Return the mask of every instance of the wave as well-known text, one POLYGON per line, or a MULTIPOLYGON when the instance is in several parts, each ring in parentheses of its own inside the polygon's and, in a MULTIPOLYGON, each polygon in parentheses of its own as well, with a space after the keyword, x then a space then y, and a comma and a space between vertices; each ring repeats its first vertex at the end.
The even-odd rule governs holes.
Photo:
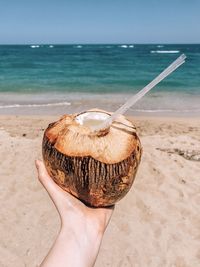
POLYGON ((26 107, 24 108, 40 107, 45 107, 56 106, 60 106, 71 105, 71 103, 69 102, 57 102, 59 103, 54 103, 38 104, 20 104, 4 105, 0 105, 0 109, 11 108, 22 108, 26 107))
POLYGON ((32 45, 29 47, 34 48, 39 48, 41 46, 37 45, 32 45))
POLYGON ((172 53, 180 53, 180 51, 178 50, 152 50, 151 53, 161 53, 165 54, 172 53))
POLYGON ((186 112, 184 113, 198 112, 199 114, 200 110, 200 109, 188 109, 182 110, 166 109, 132 109, 132 111, 139 112, 155 113, 159 113, 160 111, 160 113, 164 112, 162 113, 166 112, 181 113, 186 112))
POLYGON ((129 46, 127 45, 120 45, 121 48, 127 48, 129 46))
POLYGON ((53 48, 54 46, 53 45, 49 45, 49 48, 53 48))
POLYGON ((164 47, 164 45, 157 45, 158 48, 160 48, 164 47))
POLYGON ((82 48, 82 45, 77 45, 76 48, 82 48))
POLYGON ((134 45, 121 45, 118 47, 125 48, 134 48, 134 45))

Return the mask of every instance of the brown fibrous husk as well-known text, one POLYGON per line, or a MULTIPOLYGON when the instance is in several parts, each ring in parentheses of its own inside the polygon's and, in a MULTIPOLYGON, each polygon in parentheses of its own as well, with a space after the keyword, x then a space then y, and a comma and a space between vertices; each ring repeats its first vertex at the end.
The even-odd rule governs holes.
MULTIPOLYGON (((110 206, 114 204, 126 195, 132 185, 140 162, 142 150, 140 141, 136 133, 136 130, 133 124, 123 116, 120 116, 109 128, 102 131, 94 132, 89 127, 85 127, 76 122, 76 117, 80 114, 73 114, 69 115, 65 115, 58 121, 50 124, 44 133, 43 143, 42 148, 44 161, 48 172, 57 184, 65 190, 73 195, 89 206, 98 207, 110 206)), ((100 110, 90 110, 89 112, 103 112, 110 115, 111 113, 100 110)))

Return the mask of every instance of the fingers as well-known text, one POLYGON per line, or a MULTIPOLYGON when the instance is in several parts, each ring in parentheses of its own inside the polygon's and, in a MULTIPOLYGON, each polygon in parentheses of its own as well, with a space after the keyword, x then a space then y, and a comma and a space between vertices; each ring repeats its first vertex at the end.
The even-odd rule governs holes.
MULTIPOLYGON (((103 234, 105 231, 108 225, 112 215, 113 211, 115 207, 114 204, 113 206, 98 208, 90 208, 89 215, 89 217, 92 217, 94 221, 95 222, 97 223, 96 226, 99 232, 99 233, 103 234)), ((94 225, 96 224, 94 223, 93 223, 94 225)))
POLYGON ((69 207, 73 207, 81 205, 83 205, 80 201, 67 192, 60 188, 53 180, 49 175, 43 162, 44 161, 38 160, 36 160, 35 163, 38 173, 38 178, 39 180, 47 191, 54 203, 59 210, 61 210, 64 204, 64 203, 69 207))
POLYGON ((106 217, 106 222, 108 223, 111 217, 115 207, 115 205, 113 205, 102 209, 102 213, 104 213, 106 217))
POLYGON ((116 205, 113 205, 109 207, 108 207, 106 212, 105 210, 106 216, 107 214, 106 219, 106 223, 108 224, 110 220, 114 210, 115 206, 116 205))

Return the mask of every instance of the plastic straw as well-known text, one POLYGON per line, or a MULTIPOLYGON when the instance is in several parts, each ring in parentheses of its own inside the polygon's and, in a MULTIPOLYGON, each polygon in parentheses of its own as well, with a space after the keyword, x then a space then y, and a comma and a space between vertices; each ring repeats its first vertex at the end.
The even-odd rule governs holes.
POLYGON ((185 62, 186 56, 183 54, 179 57, 170 65, 162 72, 152 81, 136 94, 131 98, 123 105, 118 109, 107 119, 100 125, 98 127, 94 127, 93 130, 96 131, 102 130, 110 126, 115 119, 120 115, 123 114, 138 101, 154 87, 165 78, 174 71, 185 62))

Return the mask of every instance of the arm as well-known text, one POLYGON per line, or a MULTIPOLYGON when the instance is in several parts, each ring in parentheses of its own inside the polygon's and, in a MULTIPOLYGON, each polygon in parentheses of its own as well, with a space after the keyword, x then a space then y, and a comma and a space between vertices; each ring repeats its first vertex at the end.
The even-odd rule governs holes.
POLYGON ((94 265, 97 256, 104 232, 108 224, 113 211, 114 207, 108 208, 92 208, 88 207, 71 195, 63 190, 57 185, 56 185, 48 174, 42 161, 37 160, 36 165, 38 172, 38 177, 43 186, 44 186, 58 211, 61 221, 61 226, 60 231, 53 245, 48 254, 39 267, 69 267, 73 266, 80 267, 90 267, 94 265))

